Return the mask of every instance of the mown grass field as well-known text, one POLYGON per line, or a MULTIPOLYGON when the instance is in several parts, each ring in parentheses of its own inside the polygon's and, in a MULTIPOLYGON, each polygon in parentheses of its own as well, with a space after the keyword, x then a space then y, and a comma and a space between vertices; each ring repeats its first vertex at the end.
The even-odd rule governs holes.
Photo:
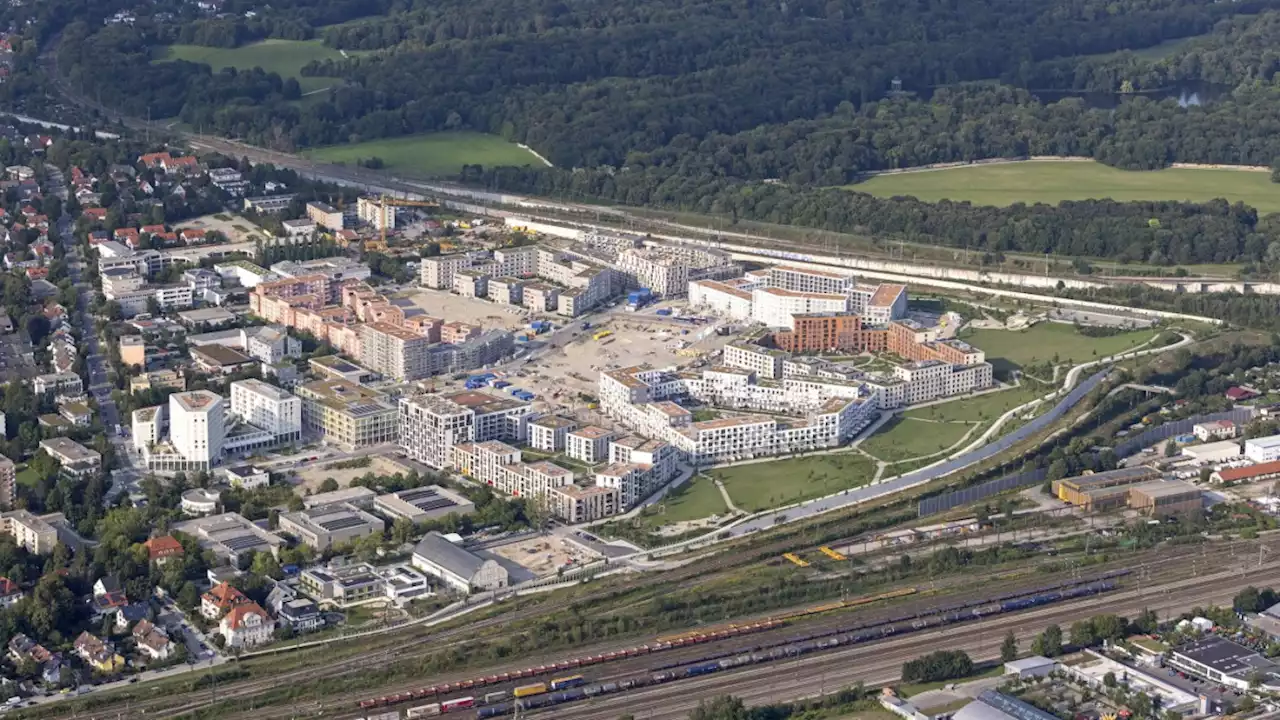
POLYGON ((866 484, 874 477, 875 467, 872 461, 864 456, 848 453, 841 453, 748 464, 714 470, 709 473, 722 481, 735 504, 744 511, 754 512, 827 495, 866 484))
POLYGON ((1055 204, 1066 200, 1111 199, 1118 201, 1206 201, 1218 198, 1246 203, 1264 213, 1280 211, 1280 184, 1271 183, 1268 173, 1227 170, 1195 169, 1167 169, 1155 171, 1126 171, 1091 162, 1072 162, 1030 161, 997 165, 974 166, 873 177, 846 188, 879 196, 913 196, 928 203, 946 199, 971 202, 977 205, 1006 206, 1017 202, 1055 204))
MULTIPOLYGON (((943 451, 959 442, 973 428, 973 424, 965 422, 935 421, 916 416, 897 417, 884 426, 874 435, 863 441, 859 447, 865 452, 883 461, 892 463, 932 455, 943 451)), ((897 474, 897 469, 891 469, 893 474, 897 474)))
POLYGON ((486 166, 512 165, 517 166, 543 164, 534 154, 497 136, 471 132, 440 132, 369 141, 352 144, 329 146, 308 151, 304 154, 315 160, 354 164, 359 160, 377 157, 382 159, 386 168, 401 172, 433 176, 457 175, 464 164, 478 164, 486 166))
POLYGON ((1054 389, 1050 385, 1038 383, 1024 376, 1021 386, 970 398, 951 401, 908 411, 904 417, 954 423, 975 422, 988 422, 1002 415, 1009 410, 1046 395, 1054 389))
POLYGON ((168 46, 159 53, 156 62, 179 60, 207 64, 216 71, 229 66, 244 71, 260 66, 264 71, 277 73, 283 78, 293 77, 298 80, 304 94, 330 87, 338 81, 334 78, 316 77, 305 77, 300 74, 301 68, 313 60, 342 59, 342 55, 338 50, 324 46, 320 40, 297 41, 274 39, 269 39, 236 48, 220 48, 180 44, 168 46))
POLYGON ((647 511, 639 517, 647 525, 655 528, 667 524, 703 519, 715 515, 722 515, 728 512, 719 490, 710 479, 695 476, 655 505, 653 512, 647 511))
POLYGON ((1022 331, 980 329, 962 333, 963 339, 983 350, 988 361, 994 362, 1002 360, 1011 365, 1018 366, 1055 360, 1059 363, 1080 364, 1128 350, 1148 341, 1157 334, 1158 330, 1144 330, 1127 332, 1107 337, 1089 337, 1078 332, 1074 326, 1060 323, 1042 322, 1022 331))

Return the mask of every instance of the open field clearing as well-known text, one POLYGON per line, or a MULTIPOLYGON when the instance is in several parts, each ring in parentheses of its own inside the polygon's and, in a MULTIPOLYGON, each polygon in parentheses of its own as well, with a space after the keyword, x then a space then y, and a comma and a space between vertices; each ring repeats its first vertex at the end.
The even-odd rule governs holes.
POLYGON ((700 520, 715 515, 724 515, 727 510, 720 492, 713 482, 707 478, 695 476, 679 487, 667 494, 660 502, 640 515, 640 520, 652 529, 663 525, 700 520))
POLYGON ((1060 323, 1042 322, 1022 331, 980 329, 963 331, 960 336, 963 340, 983 350, 988 361, 999 366, 998 361, 1004 360, 1008 365, 1017 366, 1053 361, 1063 364, 1079 364, 1129 350, 1148 341, 1157 334, 1159 330, 1145 330, 1126 332, 1106 337, 1089 337, 1080 333, 1074 326, 1060 323))
POLYGON ((369 141, 353 144, 329 146, 307 151, 306 155, 315 160, 353 164, 359 160, 376 157, 382 160, 385 168, 396 171, 429 176, 445 176, 459 174, 463 165, 504 166, 543 165, 542 161, 530 152, 497 136, 471 132, 440 132, 369 141))
POLYGON ((260 66, 265 72, 275 72, 283 78, 297 78, 303 94, 330 87, 340 81, 334 78, 318 77, 305 77, 300 74, 301 68, 314 60, 339 60, 343 58, 338 50, 324 46, 320 40, 297 41, 276 39, 269 39, 235 48, 226 48, 176 44, 163 48, 158 52, 156 62, 179 60, 207 64, 216 71, 229 66, 244 71, 260 66))
POLYGON ((1253 206, 1263 213, 1280 211, 1280 185, 1272 184, 1267 173, 1230 170, 1194 169, 1169 169, 1154 171, 1127 171, 1092 162, 1029 162, 976 166, 878 176, 846 188, 883 197, 908 196, 931 202, 947 199, 983 205, 1006 206, 1017 202, 1057 204, 1063 201, 1111 198, 1118 201, 1184 201, 1201 202, 1220 198, 1253 206))
POLYGON ((968 422, 935 421, 918 417, 907 416, 897 418, 883 426, 877 433, 866 440, 859 446, 863 451, 883 461, 891 463, 932 455, 946 450, 962 440, 973 428, 973 424, 968 422))
POLYGON ((747 464, 713 470, 708 473, 722 481, 735 504, 744 511, 755 512, 827 495, 867 484, 875 475, 874 463, 864 456, 851 453, 839 453, 747 464))

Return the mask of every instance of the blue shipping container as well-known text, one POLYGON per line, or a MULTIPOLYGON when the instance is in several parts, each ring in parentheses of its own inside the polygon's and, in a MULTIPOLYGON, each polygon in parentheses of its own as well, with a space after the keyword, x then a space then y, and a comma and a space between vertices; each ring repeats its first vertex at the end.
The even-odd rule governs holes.
POLYGON ((512 384, 506 381, 498 381, 493 384, 494 388, 500 389, 508 387, 512 384))
POLYGON ((671 309, 664 308, 656 311, 658 315, 663 316, 667 316, 671 315, 671 309))

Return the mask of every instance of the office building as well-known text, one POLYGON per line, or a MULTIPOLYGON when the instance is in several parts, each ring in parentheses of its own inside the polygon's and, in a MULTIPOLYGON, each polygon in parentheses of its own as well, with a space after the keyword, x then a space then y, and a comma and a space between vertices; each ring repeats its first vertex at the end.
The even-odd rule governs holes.
POLYGON ((278 532, 294 536, 303 543, 319 551, 325 551, 335 546, 345 546, 371 534, 381 534, 386 526, 383 520, 351 504, 330 504, 294 512, 282 513, 279 517, 278 532))
POLYGON ((1280 435, 1273 435, 1264 437, 1246 440, 1244 446, 1244 455, 1249 459, 1257 463, 1263 463, 1280 460, 1280 435))
POLYGON ((207 470, 214 466, 222 457, 224 440, 226 436, 225 416, 225 402, 223 398, 207 390, 197 390, 170 395, 168 407, 169 437, 174 450, 188 462, 190 469, 207 470))
POLYGON ((297 395, 302 401, 302 417, 304 428, 323 436, 326 440, 350 450, 395 441, 399 434, 396 407, 381 393, 344 380, 319 380, 296 387, 297 395))
POLYGON ((230 383, 230 412, 234 417, 251 424, 274 435, 276 443, 292 443, 301 438, 302 426, 302 401, 286 391, 257 379, 247 379, 230 383))

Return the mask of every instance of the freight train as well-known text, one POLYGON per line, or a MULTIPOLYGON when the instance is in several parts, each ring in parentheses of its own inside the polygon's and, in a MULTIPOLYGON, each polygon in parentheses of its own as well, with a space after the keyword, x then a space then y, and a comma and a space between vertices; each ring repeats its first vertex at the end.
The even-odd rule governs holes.
MULTIPOLYGON (((827 643, 806 651, 857 643, 891 635, 911 632, 1104 592, 1114 588, 1113 580, 1128 574, 1130 570, 1116 570, 1099 575, 1089 581, 1071 580, 989 598, 899 615, 888 619, 788 638, 773 644, 734 650, 650 668, 651 676, 621 682, 579 686, 565 689, 549 687, 542 683, 517 688, 515 692, 542 686, 543 692, 528 692, 526 697, 516 696, 520 702, 530 702, 529 710, 637 687, 689 676, 684 674, 690 664, 708 666, 713 662, 749 654, 754 657, 768 654, 770 660, 792 655, 771 656, 780 649, 815 642, 827 643), (671 669, 677 669, 673 677, 665 677, 671 669)), ((915 588, 907 588, 879 595, 825 604, 778 615, 759 622, 659 638, 654 644, 510 672, 360 701, 359 708, 366 710, 420 700, 438 700, 440 696, 481 687, 683 647, 715 641, 776 628, 795 618, 915 593, 915 588)), ((493 692, 480 697, 458 698, 466 704, 455 706, 452 701, 431 703, 410 709, 408 717, 426 717, 456 710, 482 706, 477 717, 487 718, 514 712, 515 704, 495 705, 507 699, 506 692, 493 692)), ((706 667, 698 675, 713 671, 706 667)))
POLYGON ((830 631, 806 636, 788 644, 753 651, 745 650, 689 660, 678 668, 661 670, 625 680, 584 685, 561 692, 545 693, 479 709, 476 716, 479 720, 571 703, 599 696, 691 678, 746 666, 793 658, 834 648, 859 644, 891 635, 914 632, 1001 613, 1020 610, 1070 599, 1098 594, 1114 589, 1115 583, 1109 579, 1065 588, 1027 597, 994 602, 988 601, 983 605, 919 620, 902 622, 892 626, 870 628, 856 632, 830 631))

